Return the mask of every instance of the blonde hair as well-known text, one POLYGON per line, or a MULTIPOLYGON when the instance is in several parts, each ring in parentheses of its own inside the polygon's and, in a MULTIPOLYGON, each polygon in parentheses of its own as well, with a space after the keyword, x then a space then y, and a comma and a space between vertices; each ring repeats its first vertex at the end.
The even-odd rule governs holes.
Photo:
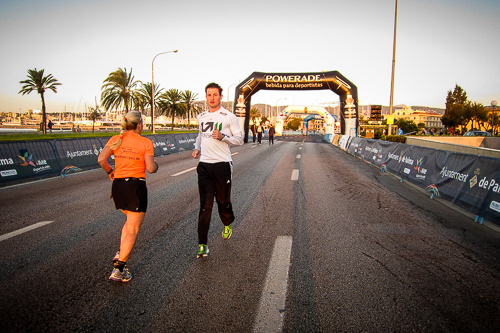
POLYGON ((120 139, 115 143, 111 145, 110 146, 111 150, 115 150, 118 149, 122 142, 122 139, 126 132, 130 130, 135 130, 140 123, 142 123, 142 117, 140 112, 136 111, 130 111, 122 118, 121 123, 120 139))

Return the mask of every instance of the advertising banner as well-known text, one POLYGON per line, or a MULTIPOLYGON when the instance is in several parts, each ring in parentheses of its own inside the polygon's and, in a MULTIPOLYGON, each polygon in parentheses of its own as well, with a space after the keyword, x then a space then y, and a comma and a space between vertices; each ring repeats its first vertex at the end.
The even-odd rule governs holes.
POLYGON ((156 139, 157 143, 156 144, 159 149, 159 155, 156 155, 156 153, 157 149, 155 148, 155 156, 168 155, 168 154, 177 153, 179 152, 179 149, 177 145, 177 142, 174 135, 170 134, 163 134, 161 135, 156 135, 156 139))
POLYGON ((349 142, 350 136, 344 135, 342 135, 339 140, 339 145, 341 149, 346 150, 347 150, 349 146, 349 142))
POLYGON ((346 149, 349 153, 379 167, 384 171, 388 171, 427 190, 431 197, 440 197, 480 217, 485 218, 500 224, 500 159, 464 154, 384 141, 361 138, 353 138, 346 149))
POLYGON ((41 178, 45 175, 52 174, 57 174, 61 171, 61 167, 57 158, 52 142, 46 141, 24 141, 22 142, 7 142, 0 145, 0 182, 7 182, 27 178, 41 178))
POLYGON ((154 156, 159 156, 163 155, 163 151, 157 140, 156 135, 145 135, 143 136, 151 140, 153 144, 154 152, 154 156))
POLYGON ((180 152, 188 150, 194 150, 196 139, 198 135, 198 133, 186 133, 182 134, 176 134, 175 137, 179 151, 180 152))
POLYGON ((70 172, 79 171, 86 167, 92 167, 98 165, 98 156, 109 139, 107 138, 84 138, 82 139, 77 139, 55 140, 54 145, 61 163, 62 173, 64 175, 70 172))

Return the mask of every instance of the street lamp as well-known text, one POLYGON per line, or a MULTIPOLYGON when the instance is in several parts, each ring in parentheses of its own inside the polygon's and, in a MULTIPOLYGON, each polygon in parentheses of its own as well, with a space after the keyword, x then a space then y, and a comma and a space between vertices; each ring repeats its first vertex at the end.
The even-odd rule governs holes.
MULTIPOLYGON (((393 104, 394 82, 395 66, 396 48, 396 42, 397 20, 397 11, 398 1, 396 0, 395 3, 395 13, 394 30, 393 51, 392 68, 391 83, 390 104, 389 111, 389 115, 392 116, 393 112, 393 104)), ((392 125, 389 125, 389 133, 387 134, 391 135, 392 133, 392 125)))
POLYGON ((494 120, 495 112, 495 108, 497 104, 497 102, 498 101, 494 100, 490 102, 492 103, 491 104, 493 108, 492 119, 492 136, 496 135, 494 133, 494 120))
POLYGON ((277 100, 276 103, 276 120, 277 122, 278 112, 278 101, 285 99, 285 100, 288 98, 281 98, 277 100))
MULTIPOLYGON (((228 104, 227 105, 229 109, 229 101, 230 103, 229 98, 229 92, 231 87, 235 85, 237 85, 237 83, 235 84, 231 84, 228 89, 227 94, 227 102, 228 104)), ((234 113, 234 111, 230 110, 230 111, 234 113)))
POLYGON ((158 54, 153 58, 152 63, 152 94, 151 113, 151 119, 152 129, 152 133, 155 134, 154 118, 155 116, 154 111, 155 99, 155 95, 154 76, 154 61, 157 56, 162 54, 171 53, 176 53, 179 51, 177 50, 172 50, 174 51, 163 52, 158 54))

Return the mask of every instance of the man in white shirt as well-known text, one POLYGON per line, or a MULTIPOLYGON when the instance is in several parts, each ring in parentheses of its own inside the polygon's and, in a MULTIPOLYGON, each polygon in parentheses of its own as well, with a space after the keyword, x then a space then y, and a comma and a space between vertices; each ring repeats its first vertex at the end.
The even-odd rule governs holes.
POLYGON ((199 249, 197 257, 199 258, 207 256, 209 251, 207 246, 214 196, 218 206, 219 215, 224 225, 223 238, 228 240, 232 234, 231 224, 235 219, 230 199, 232 176, 232 158, 229 146, 243 145, 243 135, 236 116, 221 106, 222 97, 222 89, 217 83, 210 83, 205 87, 207 103, 210 109, 198 115, 199 133, 192 156, 200 160, 197 168, 200 199, 200 208, 198 226, 199 249))

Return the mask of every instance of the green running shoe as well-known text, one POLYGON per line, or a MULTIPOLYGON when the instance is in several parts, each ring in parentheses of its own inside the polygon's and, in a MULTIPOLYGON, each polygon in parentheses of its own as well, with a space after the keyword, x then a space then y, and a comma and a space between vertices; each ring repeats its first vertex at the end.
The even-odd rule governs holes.
POLYGON ((199 244, 199 250, 197 255, 197 259, 198 258, 206 257, 208 255, 209 251, 209 250, 206 244, 199 244))
POLYGON ((227 225, 229 226, 224 226, 224 229, 222 235, 224 239, 228 239, 230 238, 232 234, 232 230, 231 225, 227 225))

